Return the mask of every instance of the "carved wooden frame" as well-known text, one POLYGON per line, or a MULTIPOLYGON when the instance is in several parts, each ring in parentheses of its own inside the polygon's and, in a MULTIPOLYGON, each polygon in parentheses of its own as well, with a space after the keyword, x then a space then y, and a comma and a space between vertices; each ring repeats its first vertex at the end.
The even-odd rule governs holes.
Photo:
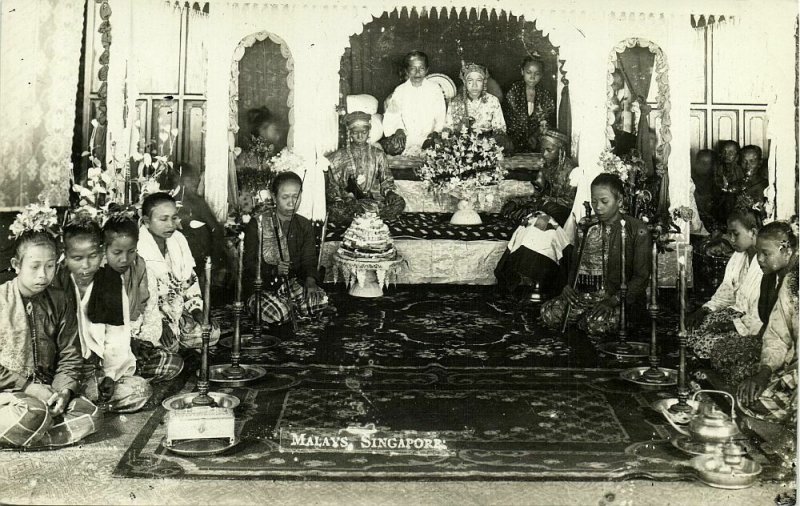
POLYGON ((606 141, 608 148, 615 135, 612 128, 615 120, 613 110, 614 104, 613 73, 617 66, 618 54, 624 52, 625 49, 638 46, 646 48, 655 55, 655 59, 653 68, 658 89, 656 105, 660 113, 660 119, 661 123, 658 141, 656 148, 657 170, 667 170, 668 161, 671 150, 670 112, 671 108, 668 74, 669 66, 665 55, 660 47, 647 39, 632 37, 624 40, 615 45, 609 56, 607 75, 607 112, 606 141))
POLYGON ((239 62, 243 57, 246 49, 261 41, 268 39, 280 46, 281 54, 286 60, 286 67, 288 71, 287 84, 289 91, 287 99, 287 105, 289 109, 288 117, 289 129, 287 135, 287 147, 293 146, 294 104, 294 59, 287 43, 280 37, 268 31, 260 31, 255 33, 248 35, 241 40, 234 51, 231 64, 229 92, 229 130, 230 148, 238 156, 241 150, 236 144, 236 135, 239 131, 238 116, 239 62))

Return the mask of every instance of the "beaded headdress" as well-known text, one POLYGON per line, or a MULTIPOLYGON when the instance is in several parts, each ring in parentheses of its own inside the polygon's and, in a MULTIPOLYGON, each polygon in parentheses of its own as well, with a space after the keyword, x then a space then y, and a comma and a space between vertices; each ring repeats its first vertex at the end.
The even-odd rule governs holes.
POLYGON ((551 129, 546 129, 542 134, 542 138, 549 138, 561 146, 565 147, 569 144, 570 138, 565 134, 559 131, 551 129))
POLYGON ((371 116, 364 112, 358 111, 353 112, 349 113, 345 116, 345 122, 348 129, 351 129, 357 127, 369 127, 371 124, 371 116))
POLYGON ((461 73, 460 76, 463 82, 466 82, 466 79, 469 74, 475 72, 480 73, 484 78, 484 80, 487 80, 489 76, 488 70, 485 66, 474 63, 462 63, 461 73))

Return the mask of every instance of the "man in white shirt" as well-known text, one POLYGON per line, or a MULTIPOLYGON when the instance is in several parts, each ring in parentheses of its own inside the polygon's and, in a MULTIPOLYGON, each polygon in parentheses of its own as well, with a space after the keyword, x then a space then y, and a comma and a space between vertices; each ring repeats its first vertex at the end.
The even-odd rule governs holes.
POLYGON ((423 143, 432 132, 440 132, 445 125, 446 107, 443 93, 439 85, 426 80, 429 67, 427 55, 420 51, 411 51, 404 59, 407 80, 396 88, 386 102, 386 110, 384 118, 384 133, 386 137, 405 138, 405 147, 403 154, 410 155, 419 154, 423 143))

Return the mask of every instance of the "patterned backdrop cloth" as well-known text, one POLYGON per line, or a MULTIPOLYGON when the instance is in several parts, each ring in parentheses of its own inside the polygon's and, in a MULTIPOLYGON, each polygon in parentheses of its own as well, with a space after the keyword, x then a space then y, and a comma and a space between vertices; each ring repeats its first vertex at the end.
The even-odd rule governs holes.
MULTIPOLYGON (((435 239, 448 239, 464 241, 489 240, 509 240, 516 227, 509 223, 498 214, 481 214, 483 224, 472 226, 455 226, 450 224, 451 215, 447 213, 403 213, 397 220, 386 220, 392 238, 435 239)), ((347 227, 345 226, 328 223, 326 241, 340 241, 347 227)))

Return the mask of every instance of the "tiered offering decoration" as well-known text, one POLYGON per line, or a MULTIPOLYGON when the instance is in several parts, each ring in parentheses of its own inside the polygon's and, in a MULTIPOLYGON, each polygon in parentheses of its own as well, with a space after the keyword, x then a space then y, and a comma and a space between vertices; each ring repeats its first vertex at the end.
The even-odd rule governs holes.
POLYGON ((401 268, 403 261, 396 251, 388 227, 379 217, 375 209, 367 209, 364 214, 356 217, 346 232, 334 258, 334 281, 338 280, 340 270, 351 295, 362 297, 377 297, 382 295, 383 288, 395 279, 401 268))
POLYGON ((365 261, 392 260, 396 258, 396 251, 388 227, 378 216, 375 212, 369 211, 364 214, 355 218, 353 222, 344 235, 338 253, 342 258, 365 261))

